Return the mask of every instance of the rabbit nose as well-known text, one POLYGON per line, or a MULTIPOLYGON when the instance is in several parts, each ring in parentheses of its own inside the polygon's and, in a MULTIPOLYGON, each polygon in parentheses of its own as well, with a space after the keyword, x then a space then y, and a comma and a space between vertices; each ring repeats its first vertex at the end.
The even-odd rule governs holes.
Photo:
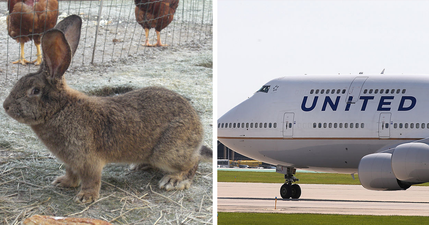
POLYGON ((8 103, 6 101, 3 103, 3 107, 7 113, 8 110, 9 112, 9 108, 10 108, 8 103))

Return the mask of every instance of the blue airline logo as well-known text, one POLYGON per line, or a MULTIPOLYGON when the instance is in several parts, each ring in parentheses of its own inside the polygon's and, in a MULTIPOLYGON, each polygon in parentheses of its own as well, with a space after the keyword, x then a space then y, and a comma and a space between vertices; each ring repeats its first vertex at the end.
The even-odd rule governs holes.
MULTIPOLYGON (((381 96, 381 97, 378 103, 377 111, 391 111, 392 107, 393 107, 399 111, 408 111, 414 108, 417 101, 415 97, 411 96, 402 96, 398 106, 397 107, 392 106, 393 101, 395 97, 393 96, 381 96)), ((337 96, 334 100, 329 96, 325 96, 322 107, 321 111, 325 111, 330 108, 333 111, 337 111, 340 101, 341 96, 337 96)), ((308 96, 304 96, 301 106, 301 109, 306 112, 314 110, 317 105, 320 96, 314 96, 312 103, 307 103, 308 99, 308 96)), ((362 101, 362 105, 360 107, 360 111, 365 111, 367 107, 368 103, 370 103, 374 100, 374 96, 362 96, 358 99, 362 101)), ((349 96, 347 103, 345 107, 344 111, 349 111, 351 107, 357 107, 352 104, 353 96, 349 96)))

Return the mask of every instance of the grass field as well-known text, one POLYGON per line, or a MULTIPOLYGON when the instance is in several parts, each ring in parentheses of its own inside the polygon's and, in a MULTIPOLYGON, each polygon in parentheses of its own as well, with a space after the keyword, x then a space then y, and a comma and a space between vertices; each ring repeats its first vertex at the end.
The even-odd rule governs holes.
MULTIPOLYGON (((266 183, 284 183, 284 175, 274 172, 259 172, 237 171, 226 171, 218 170, 218 182, 243 182, 266 183)), ((297 184, 332 184, 355 185, 360 185, 359 178, 357 174, 354 175, 355 179, 354 180, 350 174, 319 173, 306 173, 300 172, 295 175, 299 180, 297 184)), ((423 183, 416 186, 429 186, 429 183, 423 183)))
POLYGON ((349 215, 336 215, 314 214, 293 214, 251 213, 232 213, 220 212, 218 215, 218 225, 229 224, 239 225, 242 224, 250 225, 255 224, 268 224, 272 225, 283 224, 305 225, 309 224, 316 225, 322 225, 326 224, 333 225, 361 224, 368 225, 373 225, 390 224, 388 225, 405 224, 409 225, 416 224, 429 224, 429 217, 409 216, 371 216, 349 215))
MULTIPOLYGON (((254 172, 232 171, 224 171, 218 170, 218 182, 244 182, 267 183, 284 183, 284 175, 274 172, 254 172)), ((359 179, 357 174, 354 180, 350 174, 342 174, 320 173, 304 173, 300 172, 294 176, 301 180, 296 183, 309 184, 343 184, 358 185, 360 184, 359 179)))

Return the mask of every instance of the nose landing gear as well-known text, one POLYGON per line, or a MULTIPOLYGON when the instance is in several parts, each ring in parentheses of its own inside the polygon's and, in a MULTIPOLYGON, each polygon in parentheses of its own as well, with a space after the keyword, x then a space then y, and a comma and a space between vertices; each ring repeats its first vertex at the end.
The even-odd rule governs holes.
POLYGON ((296 173, 296 169, 292 168, 294 167, 289 167, 277 166, 276 172, 282 173, 285 174, 285 183, 281 186, 280 190, 280 194, 283 199, 287 199, 291 198, 294 199, 298 199, 301 195, 301 189, 299 185, 297 184, 292 184, 293 182, 300 181, 293 175, 296 173))

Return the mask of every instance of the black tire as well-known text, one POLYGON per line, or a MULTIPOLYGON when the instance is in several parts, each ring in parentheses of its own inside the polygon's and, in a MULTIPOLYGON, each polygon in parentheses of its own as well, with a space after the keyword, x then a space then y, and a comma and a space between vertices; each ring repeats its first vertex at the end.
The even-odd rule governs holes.
POLYGON ((283 184, 280 189, 280 194, 283 199, 288 199, 290 198, 292 193, 291 186, 292 185, 287 184, 283 184))
POLYGON ((299 185, 297 184, 293 184, 290 189, 291 189, 291 198, 294 199, 298 199, 301 195, 301 189, 299 185))

